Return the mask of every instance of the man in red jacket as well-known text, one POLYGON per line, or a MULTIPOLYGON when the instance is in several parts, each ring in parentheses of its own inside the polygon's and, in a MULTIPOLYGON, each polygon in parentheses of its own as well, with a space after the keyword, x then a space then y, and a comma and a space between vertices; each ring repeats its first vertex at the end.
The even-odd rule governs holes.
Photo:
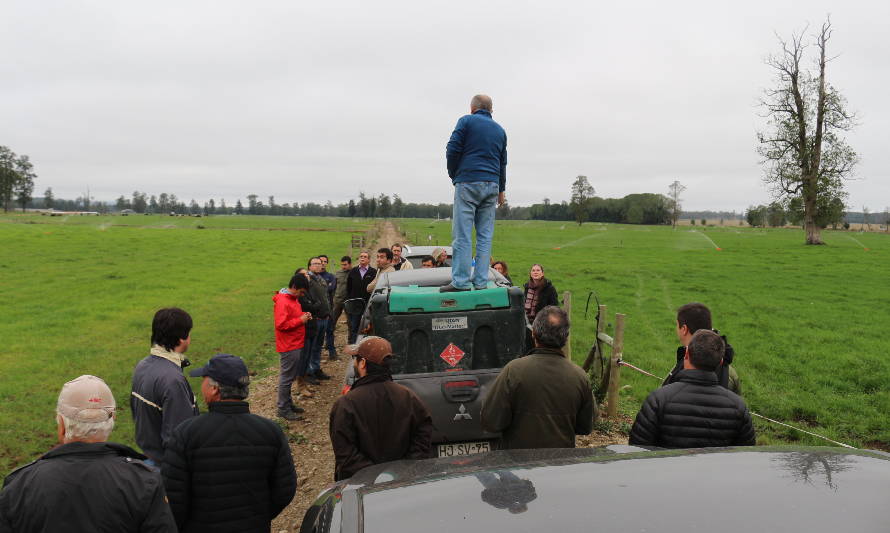
POLYGON ((302 418, 298 413, 303 410, 294 404, 291 394, 292 383, 296 379, 301 355, 304 347, 306 334, 305 324, 312 318, 311 313, 303 311, 298 299, 306 293, 309 287, 309 281, 303 274, 292 276, 287 289, 277 293, 273 296, 274 306, 274 320, 276 339, 276 350, 280 355, 280 367, 277 404, 277 412, 278 416, 290 421, 296 421, 302 418))

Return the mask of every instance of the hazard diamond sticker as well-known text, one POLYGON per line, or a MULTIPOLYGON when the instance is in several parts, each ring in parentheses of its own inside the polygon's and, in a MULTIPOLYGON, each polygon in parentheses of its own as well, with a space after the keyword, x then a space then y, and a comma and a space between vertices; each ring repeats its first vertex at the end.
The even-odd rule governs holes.
POLYGON ((449 343, 439 356, 452 367, 456 366, 462 359, 466 352, 463 351, 453 343, 449 343))

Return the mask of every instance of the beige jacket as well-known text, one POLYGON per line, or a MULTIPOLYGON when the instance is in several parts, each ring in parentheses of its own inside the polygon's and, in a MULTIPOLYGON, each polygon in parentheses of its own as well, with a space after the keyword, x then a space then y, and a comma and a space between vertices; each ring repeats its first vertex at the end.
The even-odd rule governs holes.
POLYGON ((369 293, 373 293, 377 283, 381 276, 383 274, 396 271, 392 265, 390 265, 385 268, 377 270, 377 274, 374 280, 369 284, 367 289, 369 293))

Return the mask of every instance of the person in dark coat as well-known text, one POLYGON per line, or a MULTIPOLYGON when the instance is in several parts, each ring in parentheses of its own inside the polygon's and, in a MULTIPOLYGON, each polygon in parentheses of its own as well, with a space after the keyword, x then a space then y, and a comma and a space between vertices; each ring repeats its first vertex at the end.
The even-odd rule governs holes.
POLYGON ((565 310, 555 306, 547 306, 535 319, 531 330, 535 348, 527 355, 511 361, 506 365, 491 386, 483 402, 481 414, 481 426, 489 431, 502 433, 501 446, 506 449, 554 448, 574 448, 576 435, 590 434, 598 414, 586 373, 563 354, 562 350, 568 340, 570 324, 565 310))
MULTIPOLYGON (((347 278, 347 300, 361 298, 366 305, 370 297, 367 287, 375 278, 377 273, 376 269, 370 266, 370 256, 368 252, 362 251, 359 255, 359 264, 351 270, 347 278)), ((357 337, 358 331, 360 325, 362 313, 347 313, 349 329, 348 334, 348 342, 351 344, 355 342, 357 337)))
MULTIPOLYGON (((676 335, 682 345, 676 349, 676 362, 675 366, 661 384, 665 385, 675 382, 680 371, 682 371, 686 348, 694 333, 701 329, 712 330, 711 312, 704 304, 693 302, 682 306, 677 310, 676 325, 676 335)), ((734 349, 728 342, 725 335, 720 335, 726 344, 723 361, 716 371, 719 384, 737 394, 742 395, 740 377, 732 364, 734 359, 734 349)))
POLYGON ((297 484, 296 472, 287 439, 279 426, 270 420, 251 413, 246 399, 249 392, 248 368, 238 356, 217 353, 204 367, 191 371, 191 377, 203 377, 201 391, 209 409, 208 413, 189 420, 177 427, 166 450, 162 475, 173 514, 180 532, 206 532, 223 533, 270 532, 271 522, 293 499, 297 484))
POLYGON ((687 348, 684 360, 684 370, 679 373, 675 382, 655 390, 648 396, 636 417, 629 439, 629 444, 674 448, 688 448, 755 445, 755 434, 748 409, 741 397, 719 385, 714 371, 718 368, 724 355, 724 342, 718 334, 708 330, 700 330, 693 335, 687 348))
POLYGON ((183 421, 199 414, 193 391, 183 374, 183 369, 191 364, 185 356, 191 341, 190 333, 193 323, 189 314, 180 308, 166 308, 158 310, 153 318, 150 354, 138 363, 133 371, 130 405, 135 425, 135 440, 153 466, 160 468, 167 442, 174 428, 183 421))
POLYGON ((337 399, 330 412, 329 431, 335 458, 335 481, 349 478, 363 468, 375 464, 401 459, 415 459, 428 458, 430 454, 433 424, 429 411, 413 391, 392 381, 388 361, 392 354, 391 344, 381 337, 367 336, 357 345, 347 346, 346 352, 353 356, 355 373, 358 377, 348 393, 337 399))
POLYGON ((14 471, 6 477, 0 497, 0 533, 32 533, 54 531, 173 533, 177 529, 166 498, 160 474, 153 468, 144 463, 147 457, 126 446, 106 441, 114 426, 116 405, 112 392, 102 379, 85 374, 65 384, 58 398, 56 420, 60 445, 33 462, 14 471))
POLYGON ((541 264, 533 264, 530 270, 529 281, 524 284, 525 296, 525 302, 524 306, 526 315, 530 323, 534 321, 536 315, 544 308, 551 305, 558 306, 559 304, 556 287, 544 276, 544 270, 541 264))

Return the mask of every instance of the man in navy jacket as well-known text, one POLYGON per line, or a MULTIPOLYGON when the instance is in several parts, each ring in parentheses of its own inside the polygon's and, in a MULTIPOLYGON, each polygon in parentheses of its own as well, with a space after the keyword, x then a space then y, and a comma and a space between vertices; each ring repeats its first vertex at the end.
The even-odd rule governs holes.
POLYGON ((455 188, 452 223, 453 250, 451 283, 440 288, 442 292, 460 291, 485 288, 487 284, 496 206, 504 203, 507 158, 506 151, 506 135, 504 129, 492 119, 492 99, 486 95, 476 95, 471 99, 470 114, 459 119, 446 148, 447 170, 455 188), (474 226, 476 230, 476 268, 472 275, 472 234, 474 226))

